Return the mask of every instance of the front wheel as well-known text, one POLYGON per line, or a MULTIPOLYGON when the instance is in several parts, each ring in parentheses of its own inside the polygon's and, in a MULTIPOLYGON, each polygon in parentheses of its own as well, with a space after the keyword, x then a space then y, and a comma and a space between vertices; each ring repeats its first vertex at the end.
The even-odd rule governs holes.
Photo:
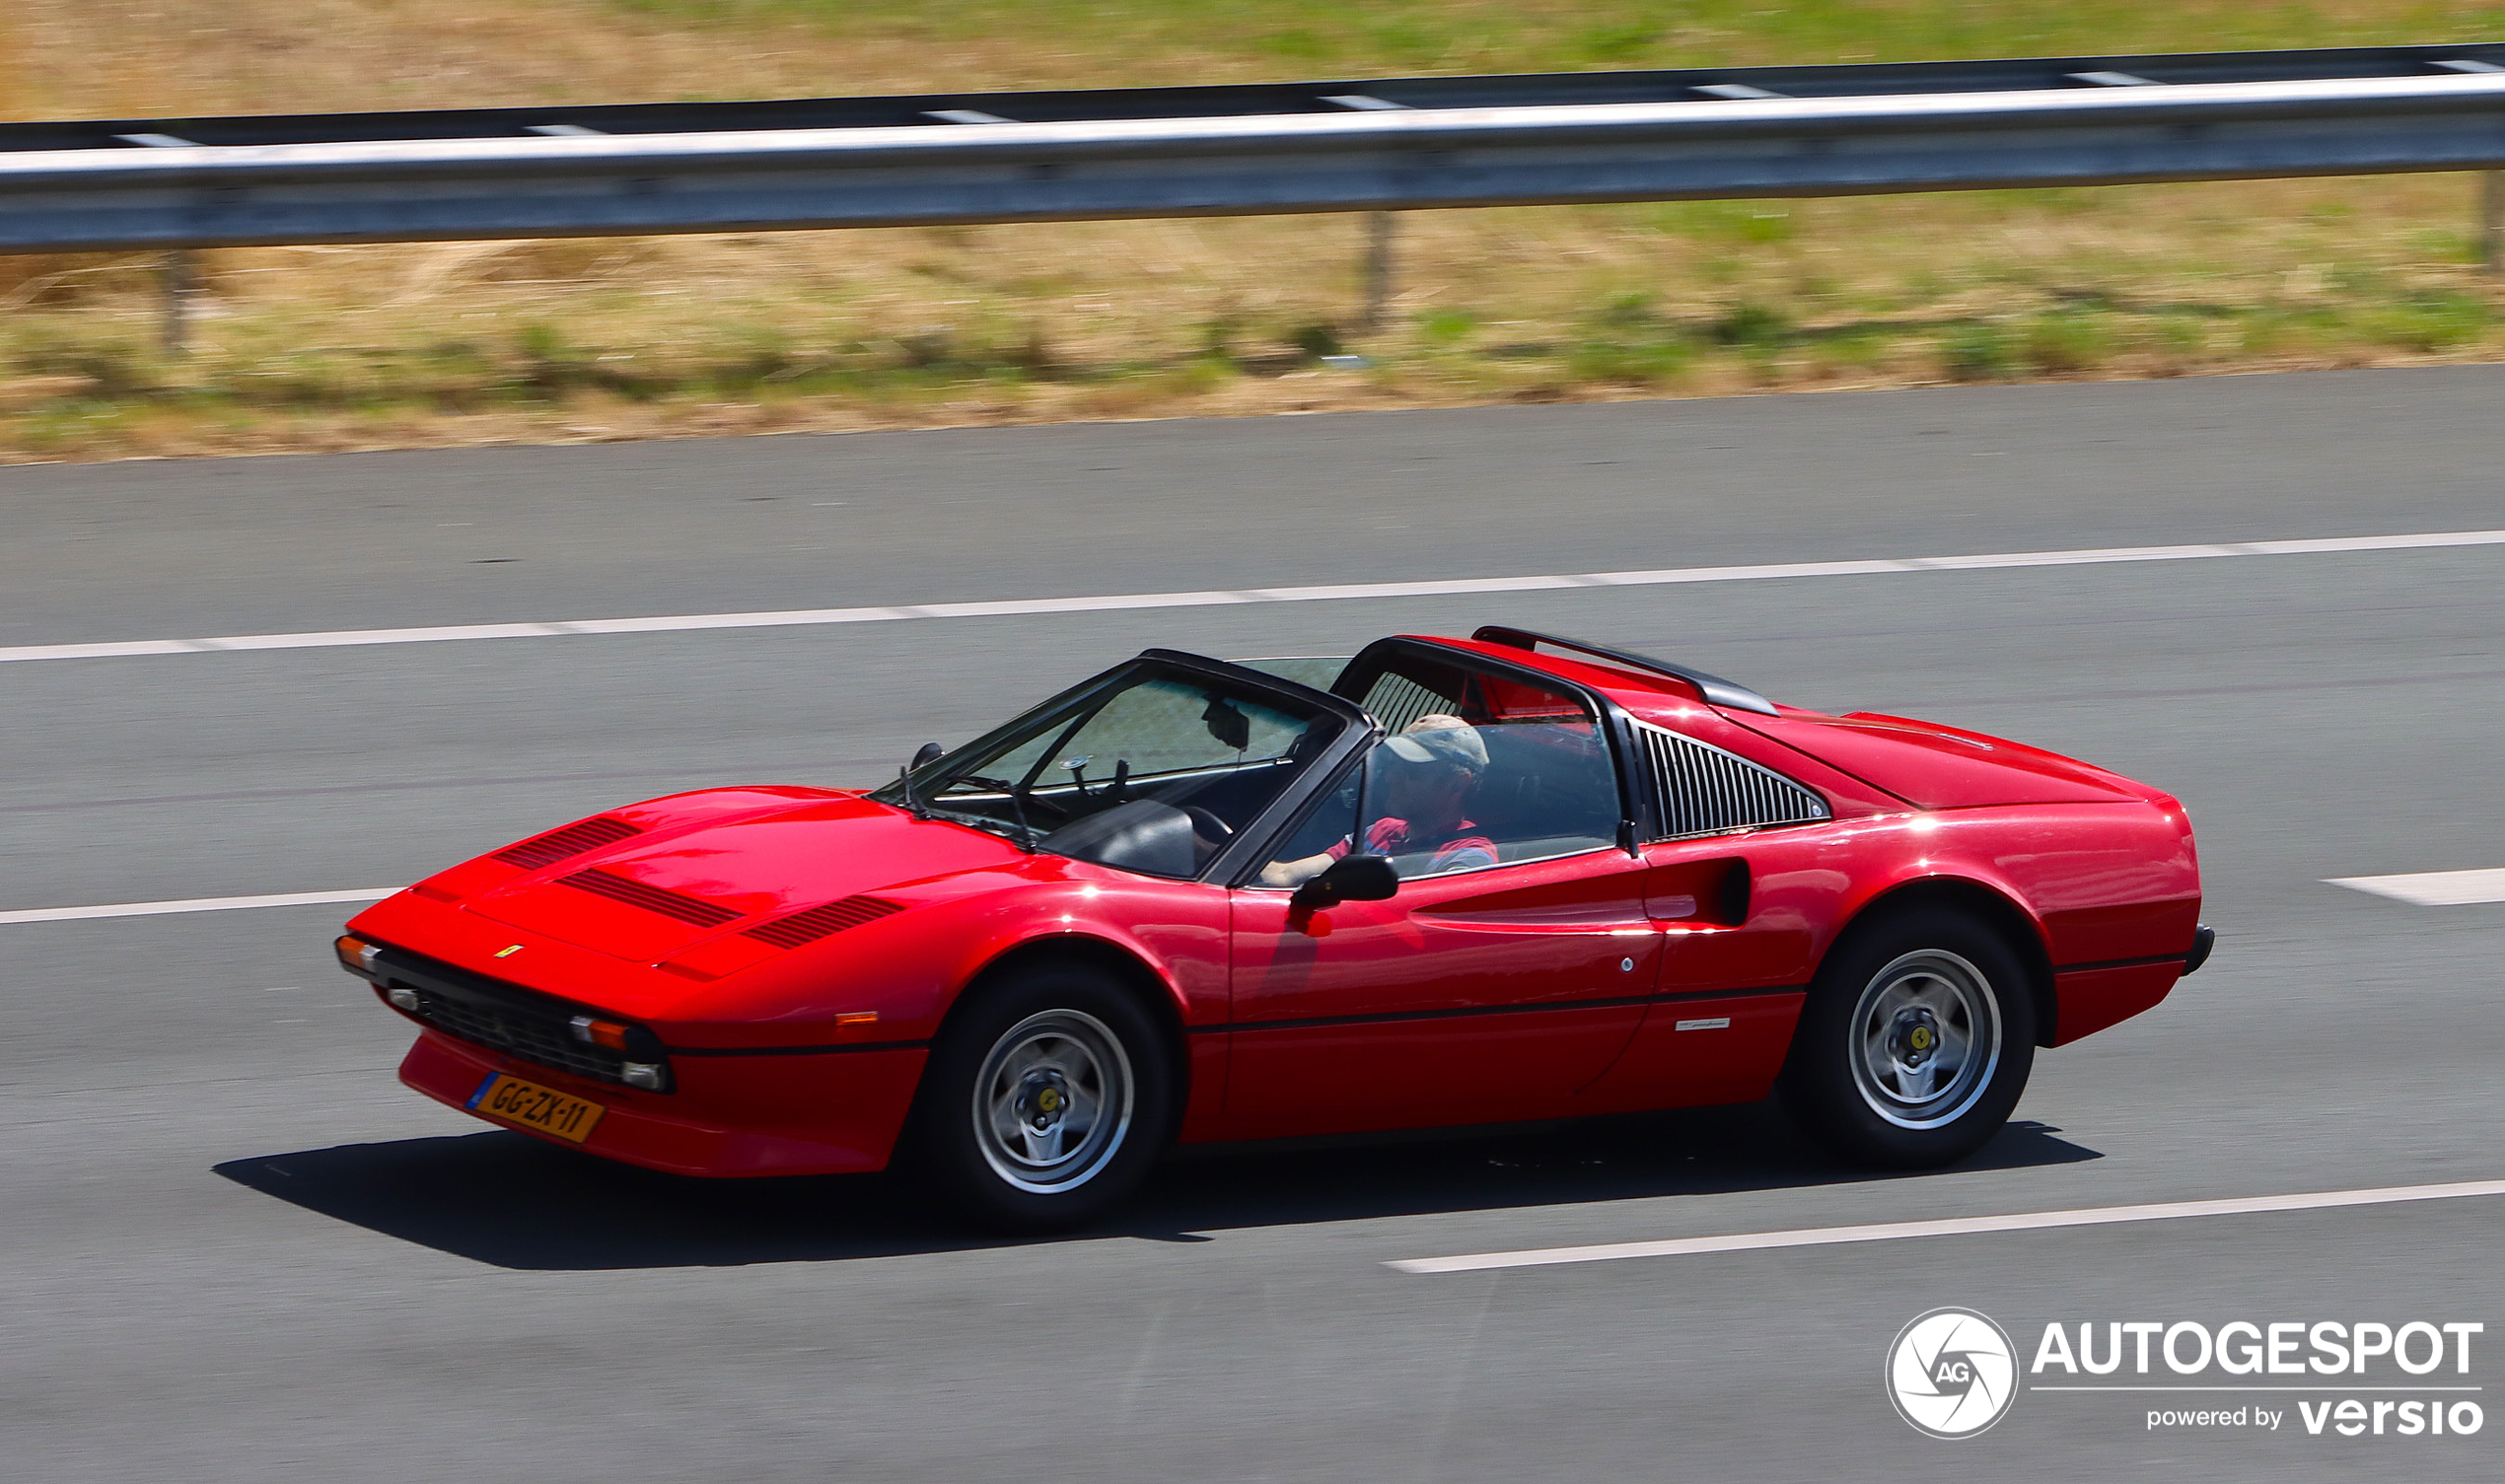
POLYGON ((984 1226, 1017 1233, 1055 1230, 1088 1221, 1125 1196, 1143 1179, 1166 1143, 1174 1100, 1173 1072, 1158 1030, 1132 995, 1100 975, 1072 968, 1026 975, 983 991, 946 1026, 932 1053, 916 1102, 913 1159, 917 1174, 946 1202, 984 1226))
POLYGON ((1988 927, 1962 914, 1929 909, 1893 916, 1849 933, 1820 967, 1779 1085, 1785 1105, 1812 1135, 1848 1160, 1895 1168, 1948 1165, 1973 1152, 2003 1126, 2023 1091, 2032 1067, 2035 1035, 2033 1005, 2023 967, 2005 941, 1988 927))

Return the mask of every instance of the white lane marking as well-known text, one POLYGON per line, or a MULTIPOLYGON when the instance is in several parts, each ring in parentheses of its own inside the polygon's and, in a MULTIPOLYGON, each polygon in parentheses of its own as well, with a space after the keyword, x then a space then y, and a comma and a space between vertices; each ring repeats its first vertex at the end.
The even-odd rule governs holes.
POLYGON ((395 886, 251 896, 236 896, 0 911, 0 925, 71 920, 101 919, 317 904, 373 902, 394 894, 403 888, 395 886))
POLYGON ((192 645, 208 651, 318 648, 526 637, 542 637, 569 632, 563 625, 537 622, 394 629, 317 632, 215 637, 188 641, 192 645))
POLYGON ((0 649, 0 662, 121 658, 233 651, 338 647, 519 638, 891 622, 916 619, 1020 616, 1214 605, 1482 595, 1598 587, 1626 587, 2306 554, 2401 550, 2505 544, 2505 530, 2309 539, 1622 571, 1614 572, 944 602, 921 604, 698 614, 24 646, 0 649))
POLYGON ((2328 879, 2328 883, 2423 906, 2435 906, 2505 902, 2505 869, 2485 869, 2336 879, 2328 879))
POLYGON ((2220 1216, 2327 1209, 2420 1201, 2505 1195, 2505 1179, 2166 1203, 1800 1230, 1391 1261, 1386 1265, 1410 1274, 1431 1274, 1603 1261, 1641 1257, 1702 1254, 2220 1216))

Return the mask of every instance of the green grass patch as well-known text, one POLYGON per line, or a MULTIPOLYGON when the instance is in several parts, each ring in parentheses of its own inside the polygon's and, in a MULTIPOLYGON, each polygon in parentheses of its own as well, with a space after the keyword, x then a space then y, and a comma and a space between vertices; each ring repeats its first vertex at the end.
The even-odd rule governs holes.
POLYGON ((1968 383, 2007 380, 2019 365, 2006 328, 1996 323, 1978 322, 1954 326, 1940 341, 1939 352, 1942 371, 1950 381, 1968 383))
POLYGON ((2404 350, 2425 353, 2447 351, 2469 344, 2483 337, 2496 318, 2488 303, 2456 291, 2427 291, 2408 296, 2400 301, 2367 308, 2356 317, 2358 325, 2368 339, 2404 350))

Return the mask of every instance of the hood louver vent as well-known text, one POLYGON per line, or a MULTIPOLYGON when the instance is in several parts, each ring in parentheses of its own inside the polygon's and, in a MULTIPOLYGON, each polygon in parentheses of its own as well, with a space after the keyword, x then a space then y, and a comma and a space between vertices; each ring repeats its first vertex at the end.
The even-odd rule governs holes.
POLYGON ((528 869, 537 870, 599 847, 631 837, 641 832, 638 827, 615 817, 602 816, 577 822, 495 853, 494 859, 528 869))
POLYGON ((559 879, 558 884, 569 886, 701 927, 716 927, 734 920, 744 914, 714 903, 596 869, 586 869, 559 879))
POLYGON ((902 910, 899 903, 870 896, 855 896, 798 912, 746 930, 743 935, 783 949, 793 949, 842 931, 857 927, 902 910))

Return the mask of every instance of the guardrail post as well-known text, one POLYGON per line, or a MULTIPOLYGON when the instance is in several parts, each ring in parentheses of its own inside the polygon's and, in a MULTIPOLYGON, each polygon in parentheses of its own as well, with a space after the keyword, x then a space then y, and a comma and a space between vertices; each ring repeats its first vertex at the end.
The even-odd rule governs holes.
POLYGON ((162 299, 161 339, 165 354, 173 358, 185 357, 189 349, 189 324, 192 303, 199 291, 198 255, 195 249, 181 248, 165 253, 160 268, 162 299))
POLYGON ((1360 321, 1363 328, 1370 331, 1381 327, 1387 312, 1394 266, 1395 222, 1393 213, 1385 211, 1367 212, 1367 245, 1364 268, 1364 303, 1360 321))
POLYGON ((2485 272, 2493 276, 2505 271, 2505 172, 2489 171, 2481 173, 2479 244, 2481 262, 2485 272))

